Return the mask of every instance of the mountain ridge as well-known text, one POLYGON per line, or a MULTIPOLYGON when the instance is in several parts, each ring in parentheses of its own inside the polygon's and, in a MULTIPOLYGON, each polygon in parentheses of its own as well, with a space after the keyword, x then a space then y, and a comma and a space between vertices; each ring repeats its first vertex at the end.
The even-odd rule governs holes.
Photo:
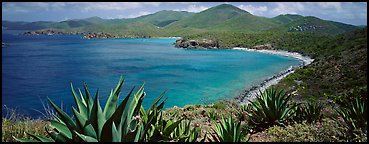
POLYGON ((9 29, 20 30, 31 30, 58 29, 63 31, 96 32, 101 32, 123 34, 132 34, 143 33, 154 36, 182 36, 206 32, 217 31, 224 31, 235 32, 239 31, 244 32, 262 32, 269 31, 292 32, 310 32, 325 35, 335 35, 356 29, 361 27, 333 21, 325 20, 311 16, 303 16, 295 14, 288 14, 280 15, 270 18, 253 15, 250 13, 235 6, 228 4, 221 4, 197 13, 193 13, 184 11, 162 10, 154 13, 133 18, 111 19, 104 19, 96 16, 83 19, 75 19, 57 22, 48 22, 44 21, 32 22, 19 22, 3 21, 2 27, 9 29), (138 22, 146 26, 144 31, 138 28, 135 28, 133 24, 138 22), (154 31, 154 33, 149 33, 154 31))

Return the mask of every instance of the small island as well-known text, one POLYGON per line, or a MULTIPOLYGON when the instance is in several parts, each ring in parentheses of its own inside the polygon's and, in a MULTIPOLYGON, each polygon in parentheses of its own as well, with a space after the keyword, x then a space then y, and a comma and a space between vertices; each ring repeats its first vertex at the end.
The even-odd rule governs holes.
POLYGON ((21 33, 23 35, 84 35, 81 37, 86 39, 99 38, 151 38, 151 36, 149 35, 114 35, 109 33, 101 32, 85 32, 69 31, 65 31, 54 29, 47 29, 45 30, 29 31, 21 33))

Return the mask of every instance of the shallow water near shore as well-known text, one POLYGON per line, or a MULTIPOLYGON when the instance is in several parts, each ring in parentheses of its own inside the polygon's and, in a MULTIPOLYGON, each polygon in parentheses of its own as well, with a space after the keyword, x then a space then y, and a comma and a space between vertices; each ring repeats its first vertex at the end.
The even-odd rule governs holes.
MULTIPOLYGON (((245 88, 249 88, 261 82, 265 79, 301 62, 292 58, 275 55, 237 50, 190 50, 174 48, 172 44, 176 39, 170 38, 138 39, 82 39, 80 35, 24 36, 2 30, 2 42, 9 43, 9 46, 2 48, 2 104, 12 108, 16 108, 20 111, 34 117, 42 115, 35 110, 43 111, 42 102, 47 105, 47 96, 58 105, 63 104, 63 108, 69 112, 74 104, 74 100, 71 94, 70 83, 72 82, 75 89, 83 87, 82 81, 86 82, 91 93, 95 93, 97 88, 99 92, 100 104, 104 106, 111 89, 115 87, 121 75, 126 75, 126 80, 124 84, 120 98, 121 101, 133 86, 139 87, 144 81, 146 94, 143 104, 146 109, 162 92, 166 91, 165 97, 169 97, 164 107, 183 106, 189 104, 207 104, 222 99, 231 99, 238 96, 245 88)), ((3 108, 3 116, 6 114, 3 108)))

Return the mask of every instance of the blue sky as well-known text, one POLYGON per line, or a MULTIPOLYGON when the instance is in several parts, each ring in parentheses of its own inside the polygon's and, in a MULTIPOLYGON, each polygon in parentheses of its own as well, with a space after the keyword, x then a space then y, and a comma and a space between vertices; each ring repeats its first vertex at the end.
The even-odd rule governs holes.
POLYGON ((131 18, 152 13, 163 10, 173 10, 180 11, 199 12, 211 7, 224 3, 231 4, 247 11, 257 16, 272 17, 282 14, 297 14, 305 16, 315 16, 326 20, 330 20, 355 25, 367 25, 367 2, 228 2, 148 2, 2 2, 2 20, 19 21, 61 21, 71 19, 78 19, 96 16, 106 19, 123 18, 131 18))

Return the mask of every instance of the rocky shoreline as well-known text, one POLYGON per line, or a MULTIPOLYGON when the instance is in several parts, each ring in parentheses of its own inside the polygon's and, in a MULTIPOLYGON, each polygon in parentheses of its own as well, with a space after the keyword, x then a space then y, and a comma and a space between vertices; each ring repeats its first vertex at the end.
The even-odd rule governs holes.
MULTIPOLYGON (((262 45, 257 45, 250 48, 243 48, 239 47, 229 48, 223 48, 226 49, 243 50, 248 51, 259 52, 278 55, 289 57, 297 59, 302 62, 300 65, 296 66, 292 66, 285 70, 273 76, 266 79, 260 84, 244 90, 239 96, 235 98, 238 104, 242 105, 244 104, 248 104, 249 102, 248 100, 254 99, 259 91, 263 91, 269 87, 276 84, 282 79, 296 70, 305 66, 308 65, 314 61, 315 60, 307 56, 304 56, 299 53, 295 52, 291 52, 280 50, 276 50, 274 46, 270 44, 264 44, 262 45)), ((200 40, 194 40, 178 39, 174 44, 174 46, 178 48, 193 49, 220 49, 217 41, 213 41, 204 39, 202 41, 200 40)))
POLYGON ((256 86, 254 86, 248 89, 246 89, 237 97, 235 99, 240 105, 249 104, 249 100, 251 100, 255 98, 259 92, 259 91, 263 91, 269 87, 276 84, 288 75, 292 73, 296 70, 312 63, 314 60, 309 57, 301 55, 301 54, 295 52, 291 52, 278 50, 272 50, 258 49, 240 48, 236 47, 235 50, 241 50, 259 52, 284 56, 291 57, 297 59, 303 63, 297 66, 291 66, 287 69, 283 71, 278 74, 273 76, 266 79, 260 84, 256 86))
POLYGON ((66 32, 57 30, 47 29, 47 30, 31 31, 25 32, 20 34, 25 35, 58 35, 73 34, 83 34, 85 33, 75 31, 71 32, 66 32))
MULTIPOLYGON (((261 84, 254 86, 248 89, 246 89, 237 97, 234 99, 238 102, 237 103, 241 105, 248 104, 250 100, 254 99, 259 92, 259 91, 263 91, 269 87, 276 84, 281 80, 288 75, 292 73, 296 70, 305 66, 308 65, 314 61, 315 60, 307 56, 304 56, 299 53, 295 52, 291 52, 280 50, 276 50, 273 45, 269 44, 265 44, 263 45, 258 45, 254 46, 251 48, 244 48, 238 47, 230 48, 236 50, 241 50, 265 53, 279 55, 293 58, 297 59, 302 62, 300 65, 296 66, 292 66, 285 70, 277 74, 264 80, 261 84)), ((193 49, 220 49, 219 44, 215 41, 208 40, 204 39, 202 41, 196 40, 192 40, 178 39, 174 44, 174 46, 178 48, 193 49)))

